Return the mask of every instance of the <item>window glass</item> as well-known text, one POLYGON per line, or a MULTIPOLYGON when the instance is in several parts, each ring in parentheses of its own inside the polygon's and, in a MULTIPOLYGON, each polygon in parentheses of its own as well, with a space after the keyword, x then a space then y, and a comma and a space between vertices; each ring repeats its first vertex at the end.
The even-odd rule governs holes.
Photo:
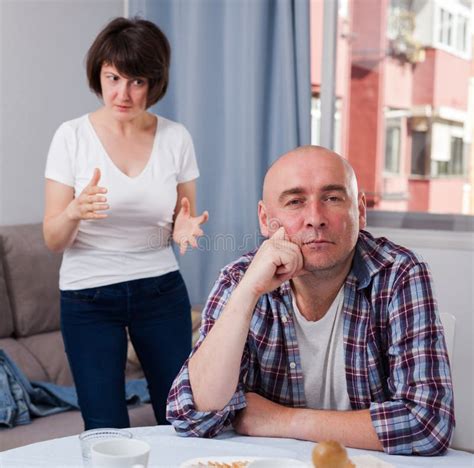
POLYGON ((464 16, 458 15, 457 32, 457 49, 461 52, 465 52, 467 51, 468 21, 464 16))
POLYGON ((313 96, 311 103, 311 145, 320 145, 320 133, 321 111, 321 102, 319 96, 313 96))
POLYGON ((440 23, 438 27, 439 29, 439 42, 447 46, 453 46, 452 40, 453 34, 453 14, 442 8, 440 10, 440 23))
POLYGON ((426 171, 427 137, 427 131, 413 131, 412 134, 411 166, 411 174, 417 176, 424 176, 426 171))
POLYGON ((401 124, 400 119, 389 119, 386 123, 385 146, 385 171, 391 173, 398 173, 400 169, 400 148, 401 128, 401 124))
MULTIPOLYGON (((320 140, 321 117, 321 101, 318 95, 312 96, 311 107, 311 145, 320 145, 321 139, 320 140)), ((334 150, 339 153, 341 152, 341 105, 340 100, 336 100, 335 112, 334 119, 334 150)))

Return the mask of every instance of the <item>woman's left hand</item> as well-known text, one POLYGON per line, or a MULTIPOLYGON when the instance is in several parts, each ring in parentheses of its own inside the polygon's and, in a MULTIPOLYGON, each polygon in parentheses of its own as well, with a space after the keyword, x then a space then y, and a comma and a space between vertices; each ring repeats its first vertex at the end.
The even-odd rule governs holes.
POLYGON ((190 201, 184 196, 181 201, 181 208, 175 219, 173 231, 173 240, 180 246, 180 254, 182 255, 186 252, 188 244, 195 248, 197 247, 197 237, 201 236, 204 234, 202 230, 199 226, 207 221, 209 216, 207 211, 204 211, 200 216, 192 217, 190 211, 190 201))

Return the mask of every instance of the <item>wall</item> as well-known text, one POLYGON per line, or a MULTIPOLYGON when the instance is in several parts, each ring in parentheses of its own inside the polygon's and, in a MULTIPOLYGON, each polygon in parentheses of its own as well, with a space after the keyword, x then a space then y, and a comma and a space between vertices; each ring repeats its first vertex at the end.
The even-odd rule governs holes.
POLYGON ((460 213, 463 205, 464 192, 463 188, 467 181, 462 178, 453 178, 447 177, 445 178, 432 179, 430 182, 429 207, 429 211, 435 213, 460 213))
POLYGON ((416 13, 416 26, 414 36, 415 39, 421 42, 421 44, 427 46, 433 44, 434 14, 434 4, 432 0, 414 0, 413 7, 416 13))
POLYGON ((385 228, 368 228, 374 235, 387 237, 391 240, 412 249, 421 255, 429 264, 433 275, 435 291, 440 311, 453 314, 456 319, 454 346, 454 355, 451 359, 453 375, 455 398, 456 426, 452 447, 474 451, 474 422, 472 418, 474 411, 474 403, 472 397, 474 393, 474 374, 473 363, 474 353, 473 334, 474 294, 473 290, 474 278, 474 234, 469 232, 431 231, 385 228))
POLYGON ((414 71, 413 94, 413 105, 420 105, 430 104, 435 107, 444 106, 462 110, 466 110, 468 97, 468 88, 465 83, 468 83, 471 63, 467 60, 463 59, 443 50, 435 49, 427 49, 425 62, 416 64, 414 71))
POLYGON ((43 213, 44 168, 49 145, 54 132, 61 122, 74 118, 98 107, 98 100, 88 89, 85 75, 84 58, 88 48, 100 28, 113 17, 124 15, 125 0, 45 0, 37 1, 15 0, 0 0, 0 225, 41 221, 43 213))
POLYGON ((430 185, 430 180, 418 178, 414 178, 409 180, 409 190, 408 211, 417 212, 425 212, 429 211, 430 185))
POLYGON ((392 57, 388 56, 384 61, 385 71, 384 102, 385 106, 397 109, 410 109, 412 105, 413 68, 411 64, 407 62, 402 62, 392 57))
POLYGON ((425 51, 426 56, 424 61, 415 65, 413 73, 413 106, 419 105, 432 104, 434 97, 434 79, 436 50, 427 48, 425 51))
POLYGON ((467 110, 468 94, 468 85, 471 65, 470 61, 456 56, 443 50, 436 50, 434 84, 434 92, 433 107, 444 106, 462 110, 467 110))

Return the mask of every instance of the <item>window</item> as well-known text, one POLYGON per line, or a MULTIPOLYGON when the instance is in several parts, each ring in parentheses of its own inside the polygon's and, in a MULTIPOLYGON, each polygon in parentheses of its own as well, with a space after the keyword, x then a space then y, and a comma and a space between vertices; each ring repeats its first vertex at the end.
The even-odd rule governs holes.
POLYGON ((461 176, 465 175, 465 167, 463 151, 464 147, 463 138, 464 129, 463 125, 457 124, 453 122, 434 122, 432 126, 431 139, 432 137, 431 148, 431 177, 456 176, 461 176))
POLYGON ((385 161, 384 168, 386 172, 398 174, 400 171, 400 153, 401 131, 401 119, 387 119, 386 122, 385 149, 385 161))
POLYGON ((454 18, 453 14, 442 8, 441 7, 440 12, 439 36, 438 39, 440 43, 450 47, 454 44, 452 42, 453 28, 453 18, 454 18))
POLYGON ((435 47, 445 48, 448 51, 466 56, 469 51, 469 35, 470 15, 458 2, 454 1, 449 4, 445 4, 447 8, 439 7, 437 18, 435 15, 435 47))
POLYGON ((457 49, 461 52, 467 52, 468 48, 468 19, 461 15, 458 15, 457 30, 457 49))
MULTIPOLYGON (((321 140, 320 136, 321 126, 321 101, 318 95, 312 97, 311 104, 311 145, 320 145, 321 140)), ((342 146, 341 143, 341 100, 337 98, 335 107, 334 124, 334 151, 340 154, 342 146)))
POLYGON ((321 111, 321 102, 319 97, 313 96, 311 100, 311 145, 320 145, 320 133, 321 111))
POLYGON ((343 18, 347 18, 348 17, 349 9, 349 0, 339 0, 339 2, 338 7, 339 5, 338 11, 338 15, 343 18))
POLYGON ((466 173, 463 154, 464 152, 464 147, 463 138, 454 136, 451 139, 450 159, 446 161, 440 161, 432 160, 432 177, 453 176, 462 176, 466 173))
POLYGON ((394 40, 404 35, 408 32, 411 34, 414 25, 412 22, 411 8, 410 7, 411 3, 410 0, 391 0, 388 10, 387 25, 387 37, 392 40, 394 40))
POLYGON ((411 163, 411 175, 424 176, 426 172, 426 165, 427 143, 427 131, 412 131, 412 140, 411 163))

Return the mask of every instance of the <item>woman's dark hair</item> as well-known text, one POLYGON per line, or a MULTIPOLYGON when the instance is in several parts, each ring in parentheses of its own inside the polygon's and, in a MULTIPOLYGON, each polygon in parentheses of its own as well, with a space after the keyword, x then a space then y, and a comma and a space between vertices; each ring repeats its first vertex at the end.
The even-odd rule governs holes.
POLYGON ((130 19, 120 17, 111 21, 98 35, 88 51, 86 61, 87 75, 90 87, 98 96, 102 96, 100 77, 101 69, 104 64, 112 65, 122 74, 127 77, 140 77, 148 79, 149 86, 147 100, 147 107, 151 106, 164 96, 167 89, 171 52, 169 42, 161 30, 152 22, 135 17, 130 19))

